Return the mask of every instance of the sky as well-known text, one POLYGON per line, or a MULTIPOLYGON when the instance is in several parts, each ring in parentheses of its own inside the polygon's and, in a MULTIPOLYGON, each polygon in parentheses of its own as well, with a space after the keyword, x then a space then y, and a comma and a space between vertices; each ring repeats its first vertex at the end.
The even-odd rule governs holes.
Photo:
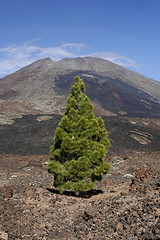
POLYGON ((37 60, 48 57, 56 61, 65 58, 83 57, 86 56, 100 57, 118 64, 133 71, 137 72, 160 82, 160 0, 76 0, 0 0, 0 77, 7 75, 37 60))

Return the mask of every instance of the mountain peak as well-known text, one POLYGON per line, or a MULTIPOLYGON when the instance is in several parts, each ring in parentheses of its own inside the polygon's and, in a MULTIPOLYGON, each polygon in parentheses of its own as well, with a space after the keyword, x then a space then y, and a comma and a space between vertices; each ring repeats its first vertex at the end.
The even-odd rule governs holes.
POLYGON ((20 71, 28 70, 26 71, 30 70, 30 71, 35 69, 38 68, 46 66, 54 63, 54 61, 49 58, 45 58, 37 60, 36 61, 24 67, 19 70, 18 69, 18 73, 20 71))
POLYGON ((37 113, 42 113, 46 114, 51 113, 56 113, 60 114, 63 112, 65 104, 65 100, 74 81, 74 77, 78 75, 84 80, 86 87, 86 92, 95 107, 95 112, 100 115, 114 115, 139 116, 153 116, 158 117, 160 112, 160 94, 160 83, 134 72, 130 71, 104 59, 87 56, 88 57, 66 58, 58 61, 54 61, 49 58, 40 59, 33 63, 4 78, 0 82, 0 99, 2 99, 2 103, 0 105, 0 110, 6 114, 14 114, 37 113))
POLYGON ((44 64, 53 63, 54 62, 51 58, 47 57, 49 58, 43 58, 38 60, 31 64, 37 64, 35 63, 44 64))

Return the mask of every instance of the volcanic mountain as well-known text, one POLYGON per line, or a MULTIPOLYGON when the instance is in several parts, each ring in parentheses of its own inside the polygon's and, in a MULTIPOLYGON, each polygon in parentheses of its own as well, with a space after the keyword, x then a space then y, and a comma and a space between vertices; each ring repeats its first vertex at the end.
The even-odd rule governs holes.
POLYGON ((0 102, 1 122, 9 121, 9 119, 13 119, 28 114, 61 114, 64 110, 66 97, 69 94, 70 88, 73 83, 74 76, 79 75, 84 80, 86 87, 86 93, 91 100, 95 108, 95 112, 99 115, 112 116, 120 116, 145 117, 160 117, 160 83, 132 71, 125 69, 118 65, 103 59, 90 57, 77 58, 69 58, 58 61, 52 61, 51 59, 47 58, 39 60, 5 77, 0 79, 0 102))
POLYGON ((29 65, 12 74, 0 79, 0 175, 0 209, 1 213, 0 222, 0 239, 57 239, 61 240, 68 239, 74 240, 81 239, 141 239, 160 239, 159 212, 160 165, 160 117, 160 83, 102 59, 86 57, 85 58, 65 59, 55 62, 50 59, 43 59, 29 65), (102 115, 111 140, 111 147, 107 156, 107 160, 113 166, 109 174, 104 176, 101 182, 97 181, 93 191, 83 192, 78 196, 69 191, 60 195, 53 187, 53 176, 47 172, 47 164, 49 157, 49 148, 53 142, 53 134, 61 118, 59 114, 63 112, 70 87, 73 83, 74 75, 78 75, 84 80, 86 87, 86 92, 94 105, 96 113, 102 115))

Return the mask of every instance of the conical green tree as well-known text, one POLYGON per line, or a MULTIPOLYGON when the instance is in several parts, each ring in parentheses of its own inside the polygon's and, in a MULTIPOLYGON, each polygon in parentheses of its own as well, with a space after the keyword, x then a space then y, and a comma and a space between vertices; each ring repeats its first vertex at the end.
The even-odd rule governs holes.
POLYGON ((93 112, 93 107, 85 93, 85 87, 84 83, 81 78, 77 75, 74 79, 75 81, 71 88, 71 91, 67 100, 66 110, 62 117, 61 121, 58 126, 55 132, 54 137, 54 144, 50 147, 50 151, 51 157, 48 166, 48 172, 54 175, 54 185, 56 189, 62 193, 66 190, 71 190, 77 193, 84 191, 90 190, 94 188, 94 181, 102 179, 103 174, 107 173, 111 167, 110 164, 104 161, 107 152, 110 145, 110 142, 108 138, 108 133, 105 127, 104 122, 101 117, 96 117, 93 112))

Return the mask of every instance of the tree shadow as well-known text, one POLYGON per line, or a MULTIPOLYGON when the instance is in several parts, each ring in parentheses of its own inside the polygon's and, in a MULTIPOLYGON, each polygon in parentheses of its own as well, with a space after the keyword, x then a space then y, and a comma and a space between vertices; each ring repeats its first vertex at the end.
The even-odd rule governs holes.
POLYGON ((62 193, 61 194, 58 190, 50 188, 46 188, 49 192, 61 195, 71 196, 81 198, 89 198, 96 195, 101 194, 104 192, 101 190, 94 190, 84 191, 80 193, 76 193, 72 191, 65 191, 62 193))

